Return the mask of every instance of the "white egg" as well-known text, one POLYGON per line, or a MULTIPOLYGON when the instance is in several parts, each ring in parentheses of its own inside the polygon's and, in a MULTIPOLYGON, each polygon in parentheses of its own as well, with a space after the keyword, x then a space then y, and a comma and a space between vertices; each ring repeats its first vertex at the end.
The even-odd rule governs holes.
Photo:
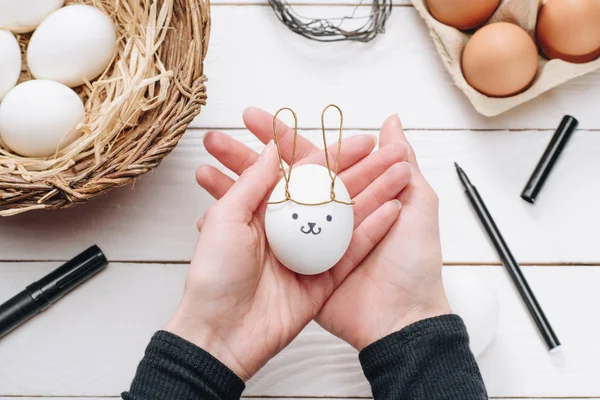
MULTIPOLYGON (((319 274, 331 268, 340 260, 347 250, 352 237, 354 226, 353 206, 332 202, 324 205, 314 206, 299 205, 288 201, 281 204, 269 204, 266 211, 265 222, 266 235, 270 246, 279 261, 288 268, 298 273, 308 275, 319 274)), ((310 164, 292 168, 289 190, 292 199, 305 203, 317 203, 330 200, 330 192, 331 180, 326 167, 310 164)), ((350 203, 350 196, 342 181, 338 178, 335 184, 335 199, 350 203)), ((285 199, 285 182, 283 178, 275 187, 268 202, 275 202, 285 199)))
POLYGON ((86 80, 91 81, 104 72, 112 60, 117 43, 116 31, 113 23, 109 17, 95 7, 83 5, 72 5, 63 8, 53 13, 40 25, 31 38, 27 53, 27 60, 30 71, 35 78, 57 81, 71 87, 83 84, 86 80))
POLYGON ((476 358, 484 351, 496 335, 499 317, 499 301, 494 288, 485 280, 473 274, 461 273, 446 267, 443 271, 443 282, 452 311, 463 319, 470 337, 470 347, 476 358))
POLYGON ((71 89, 57 82, 41 80, 31 80, 17 86, 7 94, 0 106, 0 135, 5 144, 14 152, 23 156, 34 157, 47 157, 71 143, 78 137, 76 127, 86 117, 83 103, 77 94, 71 89))
POLYGON ((21 60, 21 53, 19 45, 16 39, 12 33, 8 31, 0 29, 0 100, 16 85, 20 75, 22 63, 21 60))
POLYGON ((63 6, 65 0, 0 0, 0 27, 10 30, 16 33, 22 33, 34 31, 37 26, 50 14, 63 6))

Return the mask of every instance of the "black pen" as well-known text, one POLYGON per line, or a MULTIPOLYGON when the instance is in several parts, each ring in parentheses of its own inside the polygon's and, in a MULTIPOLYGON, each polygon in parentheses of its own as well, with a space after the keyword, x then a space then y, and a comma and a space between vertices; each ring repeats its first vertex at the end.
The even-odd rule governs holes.
POLYGON ((516 287, 545 342, 551 352, 557 352, 561 344, 541 308, 523 274, 519 265, 513 256, 478 192, 475 186, 472 185, 467 176, 457 163, 455 163, 456 169, 468 197, 499 255, 504 265, 516 287))
POLYGON ((107 261, 101 250, 96 246, 92 246, 38 281, 31 284, 24 290, 0 306, 0 338, 53 304, 69 292, 106 267, 107 261))

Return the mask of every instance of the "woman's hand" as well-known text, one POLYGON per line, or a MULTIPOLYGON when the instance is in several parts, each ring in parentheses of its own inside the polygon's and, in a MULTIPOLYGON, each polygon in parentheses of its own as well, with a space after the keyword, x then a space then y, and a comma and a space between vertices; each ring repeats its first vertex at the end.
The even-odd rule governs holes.
MULTIPOLYGON (((202 166, 197 173, 197 182, 219 200, 206 214, 199 224, 201 232, 188 275, 184 295, 175 314, 166 326, 167 330, 201 347, 216 357, 244 380, 249 379, 271 358, 288 344, 319 311, 331 294, 384 236, 399 215, 398 203, 392 201, 410 179, 411 170, 405 160, 408 148, 404 144, 392 145, 388 150, 370 154, 375 144, 373 137, 363 136, 346 139, 340 162, 340 177, 355 200, 355 231, 348 251, 337 265, 325 273, 313 276, 297 275, 280 264, 268 247, 263 227, 266 199, 281 176, 276 151, 271 141, 260 157, 244 145, 223 134, 211 133, 205 137, 205 146, 222 164, 241 176, 237 183, 214 167, 202 166)), ((259 110, 251 109, 244 114, 246 125, 264 143, 272 137, 271 116, 259 110)), ((324 163, 324 153, 299 136, 297 146, 297 163, 324 163)), ((279 131, 284 133, 280 139, 284 160, 290 162, 292 130, 281 123, 279 131)), ((335 155, 336 145, 327 149, 335 155)))
MULTIPOLYGON (((413 151, 407 158, 413 170, 411 182, 396 198, 402 203, 402 212, 386 236, 371 253, 346 279, 328 300, 316 319, 319 324, 332 333, 346 341, 359 350, 376 341, 417 321, 451 312, 444 290, 441 277, 442 261, 438 216, 438 198, 419 170, 413 151)), ((383 125, 380 136, 380 145, 384 147, 394 144, 409 146, 397 116, 391 116, 383 125)))

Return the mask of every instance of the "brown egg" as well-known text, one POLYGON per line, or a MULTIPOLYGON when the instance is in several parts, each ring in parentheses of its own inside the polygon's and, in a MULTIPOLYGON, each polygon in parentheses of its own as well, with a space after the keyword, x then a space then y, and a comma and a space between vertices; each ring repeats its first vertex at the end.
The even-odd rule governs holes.
POLYGON ((492 97, 504 97, 517 94, 529 86, 535 77, 537 71, 538 55, 535 43, 525 30, 514 24, 502 22, 487 25, 476 32, 467 43, 462 55, 462 68, 464 76, 469 84, 478 91, 492 97))
POLYGON ((433 17, 444 24, 452 26, 460 30, 468 30, 476 27, 488 20, 498 7, 500 0, 426 0, 429 10, 433 17))
POLYGON ((556 58, 575 63, 585 63, 593 60, 600 55, 600 0, 548 0, 542 7, 539 14, 537 24, 537 39, 543 52, 547 57, 552 59, 556 58))

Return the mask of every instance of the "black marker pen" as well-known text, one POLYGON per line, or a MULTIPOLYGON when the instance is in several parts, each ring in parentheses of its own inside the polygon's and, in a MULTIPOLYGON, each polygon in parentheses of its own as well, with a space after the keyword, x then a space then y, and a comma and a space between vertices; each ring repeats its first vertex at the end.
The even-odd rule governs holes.
POLYGON ((0 306, 0 338, 12 330, 47 308, 73 289, 107 266, 107 258, 97 246, 92 246, 63 265, 38 281, 30 285, 24 290, 0 306))
POLYGON ((491 240, 502 262, 509 274, 524 303, 551 353, 559 352, 561 344, 544 313, 525 277, 519 265, 515 259, 503 238, 497 226, 484 203, 476 188, 470 181, 466 174, 459 165, 455 163, 456 171, 463 186, 466 194, 491 240))

